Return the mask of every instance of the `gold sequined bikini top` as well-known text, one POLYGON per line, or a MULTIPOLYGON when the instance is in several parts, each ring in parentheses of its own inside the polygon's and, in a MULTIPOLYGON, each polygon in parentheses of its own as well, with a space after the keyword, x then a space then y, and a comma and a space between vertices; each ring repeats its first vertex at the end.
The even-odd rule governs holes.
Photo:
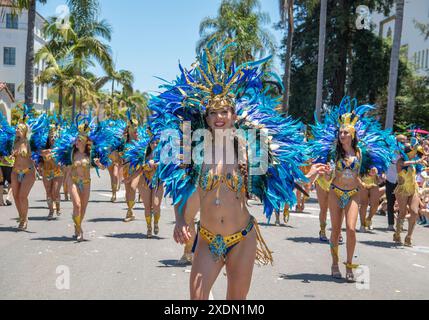
POLYGON ((229 173, 224 175, 213 174, 211 170, 209 169, 204 171, 200 179, 200 183, 199 184, 201 188, 205 191, 211 191, 217 188, 222 184, 225 184, 231 191, 236 192, 245 192, 246 188, 242 174, 233 174, 229 173))
POLYGON ((88 168, 89 169, 91 165, 89 160, 85 159, 81 159, 83 160, 74 161, 73 166, 72 164, 72 168, 76 169, 76 168, 80 167, 84 168, 88 168))

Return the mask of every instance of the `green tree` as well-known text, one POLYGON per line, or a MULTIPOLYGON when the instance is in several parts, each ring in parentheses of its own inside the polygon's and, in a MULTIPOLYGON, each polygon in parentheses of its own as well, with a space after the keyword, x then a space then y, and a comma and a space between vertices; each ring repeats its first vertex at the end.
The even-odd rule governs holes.
MULTIPOLYGON (((392 5, 393 0, 368 0, 359 2, 348 0, 327 1, 326 50, 323 84, 323 102, 328 105, 339 104, 345 95, 356 96, 360 101, 374 103, 382 90, 387 86, 388 72, 383 72, 389 68, 390 51, 383 41, 370 30, 357 30, 355 26, 356 16, 356 9, 358 5, 367 5, 371 11, 388 13, 392 5)), ((315 102, 317 83, 318 47, 320 12, 320 3, 315 4, 311 1, 297 0, 296 5, 294 43, 292 55, 292 63, 290 113, 308 122, 312 122, 315 109, 314 100, 315 102)))
POLYGON ((260 4, 258 0, 223 0, 219 8, 217 17, 206 17, 200 24, 200 39, 197 44, 197 52, 200 52, 209 42, 213 40, 215 45, 219 46, 223 44, 226 39, 231 39, 236 43, 238 47, 231 58, 238 64, 248 61, 260 58, 268 54, 274 54, 276 49, 272 34, 268 30, 263 27, 271 22, 267 13, 260 12, 260 4))

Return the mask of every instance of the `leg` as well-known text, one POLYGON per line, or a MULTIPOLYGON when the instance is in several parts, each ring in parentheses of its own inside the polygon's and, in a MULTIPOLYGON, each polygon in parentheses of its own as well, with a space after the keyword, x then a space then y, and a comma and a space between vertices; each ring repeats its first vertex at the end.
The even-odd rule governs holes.
POLYGON ((73 206, 73 219, 75 226, 75 237, 78 238, 81 234, 81 212, 82 210, 80 193, 78 188, 77 187, 74 183, 69 183, 68 188, 70 192, 71 199, 73 206))
POLYGON ((391 183, 387 181, 386 184, 386 194, 387 204, 388 224, 389 228, 394 226, 395 223, 394 210, 396 199, 394 192, 395 189, 397 185, 391 183))
POLYGON ((78 241, 83 241, 83 232, 82 225, 85 218, 86 212, 87 207, 88 205, 90 194, 90 184, 88 184, 84 186, 82 191, 80 195, 81 204, 80 213, 80 228, 81 234, 79 239, 78 237, 78 241))
POLYGON ((398 244, 402 244, 401 235, 404 220, 407 213, 408 199, 408 197, 397 194, 396 197, 398 203, 399 209, 399 214, 397 220, 395 233, 393 237, 393 241, 398 244))
POLYGON ((194 255, 192 268, 190 278, 190 294, 191 300, 208 300, 212 287, 218 276, 224 264, 222 261, 215 262, 212 257, 207 243, 203 240, 199 239, 194 255))
POLYGON ((141 195, 144 206, 145 215, 145 219, 147 224, 147 237, 152 239, 152 194, 154 191, 150 189, 147 185, 145 181, 143 181, 142 184, 142 191, 141 195))
POLYGON ((366 232, 366 231, 368 227, 366 221, 367 223, 367 211, 369 203, 369 190, 364 188, 359 191, 360 205, 359 211, 361 228, 360 229, 361 232, 366 232))
POLYGON ((356 244, 356 225, 359 212, 359 206, 358 202, 359 198, 359 195, 355 195, 351 200, 345 211, 346 213, 347 240, 347 271, 346 278, 348 282, 356 282, 353 274, 353 270, 355 267, 353 264, 353 260, 356 244))
POLYGON ((55 208, 57 216, 60 216, 61 214, 61 207, 60 209, 61 201, 60 192, 61 186, 63 182, 63 178, 62 177, 58 177, 53 180, 53 194, 52 192, 54 203, 55 201, 55 208))
POLYGON ((128 209, 126 217, 123 222, 130 222, 135 220, 135 215, 134 217, 133 209, 135 204, 135 200, 136 192, 138 185, 140 176, 135 177, 135 178, 125 185, 126 193, 126 198, 128 209))
POLYGON ((19 201, 19 197, 21 184, 18 180, 17 174, 14 171, 11 175, 11 184, 14 201, 18 212, 20 225, 22 222, 22 211, 21 204, 19 201))
POLYGON ((18 197, 18 201, 20 202, 21 211, 22 217, 21 215, 22 220, 24 223, 23 229, 25 230, 27 226, 28 220, 28 208, 29 206, 28 197, 36 179, 35 173, 35 169, 33 169, 27 174, 26 174, 21 184, 18 197))
POLYGON ((250 288, 255 261, 257 244, 255 230, 252 230, 252 232, 246 236, 246 238, 231 250, 227 257, 226 265, 227 279, 228 279, 227 300, 246 300, 250 288))
POLYGON ((408 226, 408 232, 406 238, 403 245, 411 247, 412 245, 412 237, 417 219, 419 210, 420 200, 419 196, 416 192, 409 200, 409 209, 410 217, 408 220, 409 225, 408 226))
POLYGON ((340 234, 341 234, 341 230, 343 219, 343 208, 342 210, 338 203, 338 198, 332 189, 329 194, 329 208, 332 228, 330 242, 331 247, 332 263, 332 276, 335 278, 341 278, 341 274, 339 271, 339 256, 338 252, 339 246, 338 246, 340 234))
POLYGON ((52 180, 49 180, 45 177, 42 178, 46 193, 46 197, 49 211, 48 220, 52 220, 53 218, 54 211, 53 207, 52 188, 52 180))
POLYGON ((379 190, 378 186, 374 187, 369 190, 369 195, 370 213, 368 219, 367 218, 368 226, 369 230, 373 230, 372 224, 372 220, 376 213, 380 202, 380 198, 381 194, 379 190))
POLYGON ((319 220, 320 224, 320 228, 319 237, 320 241, 324 242, 328 242, 328 239, 326 235, 327 220, 328 202, 329 196, 329 192, 328 192, 324 190, 317 184, 316 183, 316 188, 317 196, 320 208, 319 220))
POLYGON ((164 189, 162 184, 160 184, 156 189, 152 190, 152 209, 154 213, 154 234, 157 235, 159 234, 159 223, 161 215, 161 206, 163 197, 164 189))

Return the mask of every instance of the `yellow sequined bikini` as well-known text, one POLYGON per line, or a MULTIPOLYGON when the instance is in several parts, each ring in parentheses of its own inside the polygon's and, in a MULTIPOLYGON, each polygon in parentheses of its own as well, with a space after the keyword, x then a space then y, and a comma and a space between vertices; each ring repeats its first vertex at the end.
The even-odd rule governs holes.
POLYGON ((416 179, 416 170, 414 166, 407 166, 409 167, 404 167, 398 175, 398 185, 393 193, 403 196, 409 197, 413 195, 418 192, 419 188, 416 179))
POLYGON ((91 180, 90 178, 84 179, 76 175, 74 171, 73 170, 82 167, 87 175, 88 177, 90 174, 90 168, 91 166, 89 160, 85 159, 81 160, 83 161, 75 161, 72 166, 72 178, 73 183, 77 186, 80 192, 84 192, 83 191, 84 186, 90 185, 91 180))
MULTIPOLYGON (((336 165, 336 172, 341 172, 344 178, 353 178, 354 174, 359 174, 361 165, 361 163, 357 156, 355 157, 352 163, 349 166, 343 158, 339 160, 336 165)), ((335 193, 339 200, 339 204, 340 208, 345 209, 349 203, 352 197, 358 193, 359 189, 357 188, 350 190, 345 190, 337 186, 332 183, 331 188, 335 193)))
POLYGON ((54 180, 52 179, 63 177, 63 173, 61 169, 54 161, 52 155, 46 155, 48 156, 43 156, 43 176, 49 181, 54 180))
MULTIPOLYGON (((232 235, 228 236, 217 235, 202 226, 199 226, 198 235, 203 239, 208 243, 209 249, 215 261, 225 261, 228 254, 234 247, 244 240, 247 235, 254 229, 255 229, 257 237, 257 244, 256 261, 261 264, 265 265, 273 262, 271 253, 263 239, 258 226, 256 219, 251 216, 248 225, 242 230, 232 235)), ((202 190, 208 192, 218 189, 217 198, 215 203, 218 207, 221 203, 219 197, 219 189, 222 184, 226 185, 228 189, 237 194, 237 198, 246 193, 246 187, 244 179, 242 175, 229 173, 224 175, 213 174, 210 169, 204 171, 199 181, 199 185, 202 190)), ((198 236, 194 244, 193 252, 194 251, 198 240, 198 236)))
MULTIPOLYGON (((13 172, 17 174, 17 178, 19 183, 23 183, 22 182, 27 174, 31 172, 34 168, 34 166, 31 166, 31 167, 23 169, 16 169, 14 166, 13 171, 13 172)), ((28 152, 24 151, 22 151, 18 153, 19 156, 26 159, 30 159, 31 157, 31 156, 28 152)))

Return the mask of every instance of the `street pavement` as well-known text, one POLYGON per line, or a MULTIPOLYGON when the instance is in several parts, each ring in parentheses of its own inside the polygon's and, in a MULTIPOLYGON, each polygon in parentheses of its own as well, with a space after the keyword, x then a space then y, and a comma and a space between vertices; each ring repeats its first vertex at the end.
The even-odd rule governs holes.
MULTIPOLYGON (((126 213, 123 186, 118 196, 119 203, 110 203, 109 180, 107 172, 101 172, 101 178, 93 176, 91 198, 83 228, 87 241, 77 244, 71 237, 74 229, 71 217, 72 202, 62 202, 62 216, 55 221, 47 221, 47 208, 42 181, 37 181, 30 195, 30 204, 28 232, 16 233, 16 221, 17 213, 15 207, 0 207, 0 299, 83 299, 180 300, 189 298, 189 284, 190 266, 180 266, 176 264, 184 250, 173 241, 174 214, 170 199, 164 199, 159 237, 147 240, 144 212, 140 203, 136 205, 137 220, 128 224, 121 222, 126 213)), ((309 200, 304 214, 291 214, 290 222, 285 226, 267 225, 262 213, 262 206, 252 202, 250 211, 261 223, 261 231, 269 247, 273 251, 274 266, 255 267, 252 285, 248 298, 253 300, 376 299, 427 299, 429 295, 429 228, 418 226, 415 231, 414 248, 395 247, 392 241, 392 232, 387 232, 387 218, 379 215, 374 218, 374 230, 370 233, 357 233, 357 246, 354 261, 362 266, 356 273, 361 281, 356 284, 348 284, 343 280, 333 280, 330 275, 331 262, 329 244, 319 242, 318 206, 314 196, 309 200)), ((224 300, 226 293, 226 277, 222 272, 213 288, 211 298, 215 300, 224 300)), ((341 262, 345 260, 346 248, 344 244, 340 249, 341 262)), ((342 264, 341 269, 344 276, 346 270, 342 264)))

